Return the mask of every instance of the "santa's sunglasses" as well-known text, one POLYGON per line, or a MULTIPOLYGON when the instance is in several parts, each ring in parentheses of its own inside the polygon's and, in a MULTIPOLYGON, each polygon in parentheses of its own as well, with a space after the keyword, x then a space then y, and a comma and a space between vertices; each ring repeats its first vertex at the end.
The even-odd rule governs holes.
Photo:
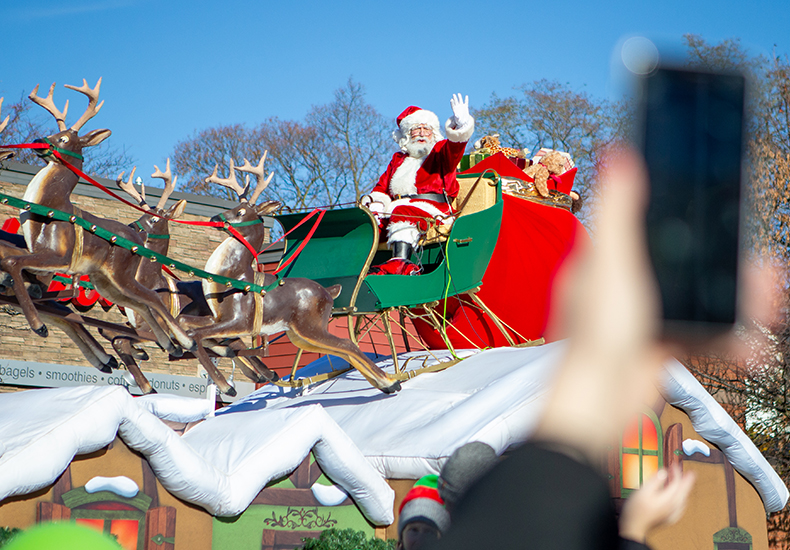
POLYGON ((433 132, 432 127, 425 125, 419 125, 410 129, 410 137, 417 137, 421 136, 428 137, 432 136, 433 132))

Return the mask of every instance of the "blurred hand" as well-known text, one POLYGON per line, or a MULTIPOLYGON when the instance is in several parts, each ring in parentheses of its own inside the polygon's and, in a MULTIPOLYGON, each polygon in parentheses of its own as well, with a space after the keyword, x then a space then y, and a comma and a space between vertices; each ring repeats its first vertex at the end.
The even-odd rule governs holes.
POLYGON ((668 353, 657 341, 659 322, 659 296, 647 256, 644 226, 644 213, 648 194, 646 176, 641 160, 631 150, 616 150, 608 153, 604 164, 609 167, 602 176, 602 198, 594 247, 576 251, 566 263, 557 278, 549 331, 567 336, 569 348, 543 416, 534 435, 536 439, 552 440, 569 445, 583 452, 592 460, 597 460, 607 443, 618 439, 625 425, 655 391, 653 381, 668 353))
POLYGON ((695 475, 690 472, 682 472, 678 465, 670 473, 665 469, 661 470, 628 498, 624 506, 620 517, 619 526, 621 537, 640 542, 644 542, 648 533, 653 529, 661 526, 674 524, 681 518, 686 508, 689 496, 695 482, 695 475))
MULTIPOLYGON (((628 149, 609 150, 603 163, 607 168, 601 177, 602 197, 594 247, 576 251, 565 263, 556 279, 549 337, 568 337, 568 350, 541 420, 533 437, 565 444, 575 448, 594 460, 601 456, 607 443, 618 440, 627 422, 656 397, 655 380, 669 354, 684 357, 690 351, 674 344, 672 348, 659 341, 660 300, 647 253, 644 218, 648 194, 647 177, 640 157, 628 149)), ((776 320, 781 300, 768 290, 780 288, 775 282, 776 269, 744 267, 741 295, 743 317, 768 325, 776 320)), ((709 351, 742 355, 748 349, 732 330, 728 335, 709 345, 709 351)))

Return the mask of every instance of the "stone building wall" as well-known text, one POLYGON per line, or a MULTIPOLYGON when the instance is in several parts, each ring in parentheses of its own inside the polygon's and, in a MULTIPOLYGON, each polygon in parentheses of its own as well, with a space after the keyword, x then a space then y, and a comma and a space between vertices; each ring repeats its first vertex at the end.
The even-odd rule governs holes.
MULTIPOLYGON (((78 349, 66 335, 57 329, 51 328, 48 338, 41 338, 32 332, 20 311, 0 303, 0 359, 7 359, 84 366, 90 366, 78 349)), ((168 255, 190 265, 202 268, 213 250, 227 237, 225 233, 212 228, 190 226, 176 223, 170 223, 171 245, 168 255)), ((97 195, 96 190, 83 184, 72 196, 72 202, 84 211, 130 224, 141 216, 139 212, 107 195, 93 196, 77 193, 81 191, 97 195)), ((144 347, 152 359, 142 364, 143 371, 186 376, 197 376, 200 366, 196 359, 169 361, 168 356, 153 343, 145 343, 144 347)), ((211 198, 175 193, 173 199, 186 198, 191 200, 189 210, 205 212, 209 215, 184 214, 181 219, 189 221, 207 221, 209 216, 234 206, 231 202, 211 198)), ((25 191, 26 183, 14 183, 6 180, 23 180, 32 176, 36 168, 17 165, 18 171, 0 170, 0 193, 22 198, 25 191)), ((115 323, 125 323, 125 318, 115 305, 106 312, 98 303, 88 311, 80 314, 115 323)), ((0 227, 9 218, 17 217, 18 210, 5 206, 0 206, 0 227)), ((110 343, 102 338, 94 327, 90 329, 107 351, 113 351, 110 343)), ((219 368, 229 376, 231 369, 230 360, 222 359, 219 368)), ((189 280, 188 274, 176 272, 177 276, 183 280, 189 280)), ((149 196, 162 191, 155 189, 147 189, 149 196)), ((109 187, 114 187, 114 182, 99 180, 109 187)), ((148 200, 154 205, 158 199, 155 195, 148 200)))

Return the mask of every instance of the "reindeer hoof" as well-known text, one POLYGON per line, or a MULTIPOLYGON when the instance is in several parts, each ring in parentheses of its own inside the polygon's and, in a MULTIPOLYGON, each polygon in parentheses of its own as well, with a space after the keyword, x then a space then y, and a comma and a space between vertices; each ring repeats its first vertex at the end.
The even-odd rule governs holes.
POLYGON ((105 366, 112 370, 114 369, 116 370, 120 368, 117 360, 115 357, 111 356, 109 360, 106 364, 105 366))
POLYGON ((396 380, 393 384, 383 389, 381 389, 382 392, 386 394, 393 394, 399 392, 401 389, 401 382, 396 380))
POLYGON ((48 330, 45 324, 41 324, 43 325, 40 328, 36 329, 32 329, 34 333, 41 337, 45 338, 48 337, 48 330))
POLYGON ((259 378, 257 382, 262 384, 269 383, 273 383, 278 382, 280 378, 278 374, 271 370, 268 374, 259 374, 259 378))
POLYGON ((230 386, 228 390, 224 392, 227 395, 231 397, 235 397, 237 394, 237 392, 235 388, 231 386, 230 386))
POLYGON ((102 367, 98 369, 101 372, 107 374, 111 374, 112 372, 112 367, 111 367, 107 364, 103 365, 102 366, 102 367))
POLYGON ((28 294, 32 300, 38 300, 42 298, 44 291, 41 285, 32 284, 27 287, 28 294))
POLYGON ((147 352, 140 346, 135 345, 131 345, 132 352, 132 356, 137 360, 144 361, 149 359, 147 352))
POLYGON ((183 348, 179 346, 174 346, 173 350, 169 352, 170 355, 174 357, 179 358, 183 356, 184 352, 183 348))
POLYGON ((143 391, 144 395, 158 394, 156 393, 158 393, 153 387, 149 387, 151 388, 147 391, 143 391))

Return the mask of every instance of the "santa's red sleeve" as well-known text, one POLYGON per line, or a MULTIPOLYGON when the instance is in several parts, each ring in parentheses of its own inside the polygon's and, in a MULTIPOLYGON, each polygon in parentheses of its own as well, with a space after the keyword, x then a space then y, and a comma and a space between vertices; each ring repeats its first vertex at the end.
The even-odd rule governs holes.
POLYGON ((459 191, 459 186, 455 175, 456 169, 462 158, 468 141, 474 133, 474 119, 470 116, 464 125, 456 128, 452 117, 445 122, 445 128, 447 139, 444 143, 444 148, 442 156, 442 171, 444 175, 444 185, 445 191, 450 198, 455 198, 459 191))
POLYGON ((442 153, 443 173, 449 173, 454 172, 461 161, 466 147, 467 142, 454 142, 449 140, 445 140, 442 153))

